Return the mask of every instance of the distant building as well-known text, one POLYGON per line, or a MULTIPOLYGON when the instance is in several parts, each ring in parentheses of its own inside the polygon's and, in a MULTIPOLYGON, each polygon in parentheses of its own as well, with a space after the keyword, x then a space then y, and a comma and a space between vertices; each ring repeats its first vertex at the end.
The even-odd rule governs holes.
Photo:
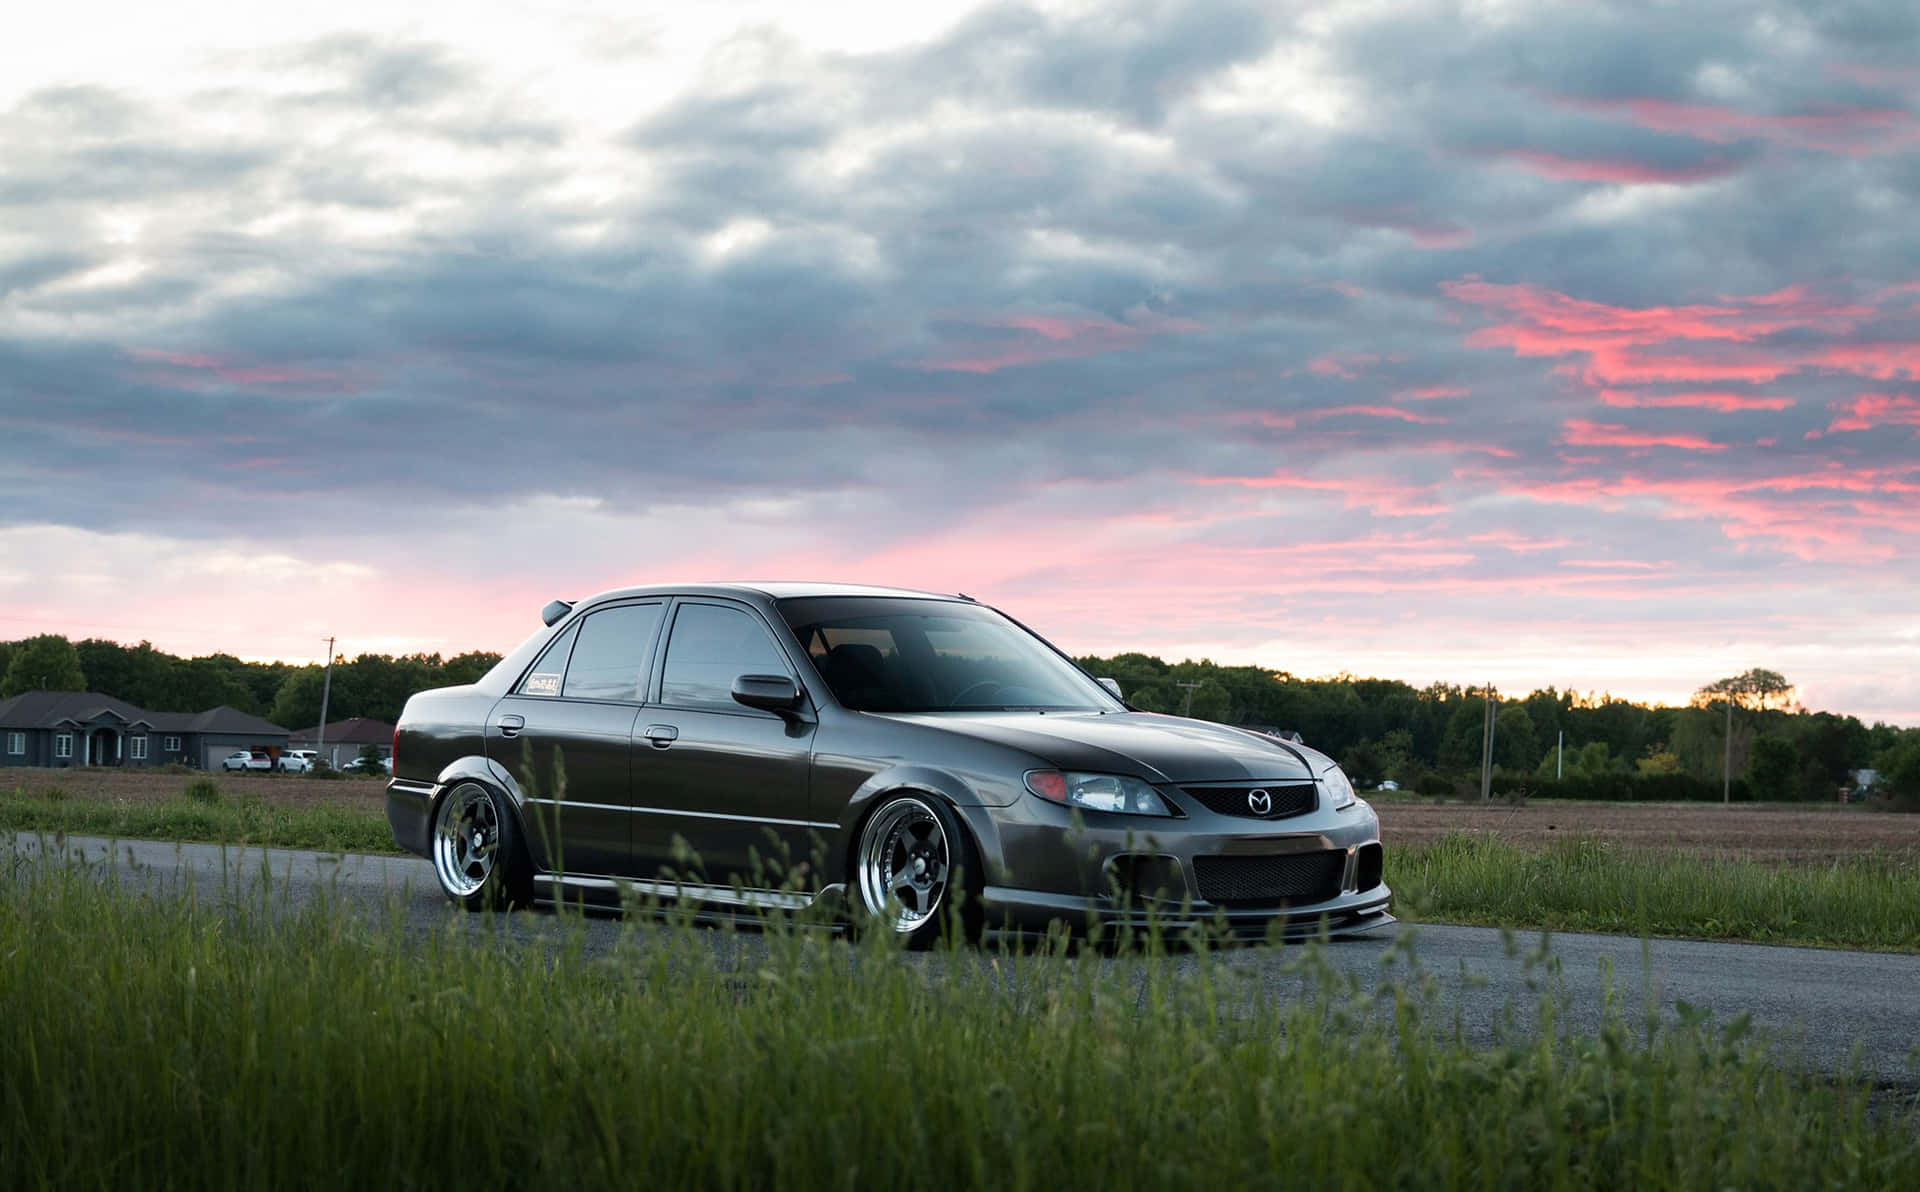
POLYGON ((352 718, 326 725, 323 733, 319 726, 291 734, 289 748, 319 750, 327 764, 337 769, 357 759, 363 746, 371 744, 377 747, 382 757, 391 759, 394 724, 366 718, 352 718))
POLYGON ((105 694, 38 691, 23 693, 0 702, 0 767, 141 766, 181 763, 199 768, 216 768, 224 757, 237 750, 266 750, 273 756, 288 746, 288 731, 259 717, 224 706, 198 713, 151 712, 105 694))

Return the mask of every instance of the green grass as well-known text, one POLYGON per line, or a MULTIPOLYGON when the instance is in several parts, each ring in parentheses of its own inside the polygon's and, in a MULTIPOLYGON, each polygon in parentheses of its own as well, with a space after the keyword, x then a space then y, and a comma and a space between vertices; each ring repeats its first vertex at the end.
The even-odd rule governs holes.
POLYGON ((382 809, 325 806, 292 808, 276 806, 252 796, 234 797, 221 792, 215 780, 203 778, 189 785, 180 798, 160 803, 82 801, 63 794, 59 799, 16 792, 0 796, 0 832, 89 835, 118 838, 235 844, 335 851, 387 853, 398 852, 382 809))
POLYGON ((77 868, 17 860, 0 879, 0 1187, 11 1189, 395 1187, 942 1188, 1879 1188, 1920 1184, 1920 1143, 1908 1107, 1870 1109, 1864 1088, 1798 1077, 1770 1063, 1741 1027, 1623 1015, 1593 1037, 1561 1031, 1552 1002, 1525 1010, 1526 1028, 1485 1050, 1460 1041, 1403 954, 1374 993, 1335 973, 1314 947, 1296 950, 1282 1001, 1231 958, 1163 953, 903 956, 878 940, 853 947, 818 933, 774 929, 758 938, 673 925, 625 929, 609 953, 591 954, 569 916, 535 918, 557 944, 518 943, 491 917, 409 934, 398 911, 383 919, 235 894, 203 899, 134 895, 77 868))
POLYGON ((1920 951, 1920 862, 1910 857, 1864 856, 1829 865, 1782 866, 1621 850, 1596 839, 1566 840, 1539 851, 1478 837, 1451 835, 1427 847, 1388 851, 1387 879, 1396 893, 1396 912, 1408 918, 1459 923, 1819 945, 1849 948, 1920 951))

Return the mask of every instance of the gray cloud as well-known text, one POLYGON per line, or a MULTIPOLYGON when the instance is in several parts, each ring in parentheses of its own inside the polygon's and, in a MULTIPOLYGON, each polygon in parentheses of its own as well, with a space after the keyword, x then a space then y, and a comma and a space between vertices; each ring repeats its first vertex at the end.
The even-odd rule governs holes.
MULTIPOLYGON (((284 59, 331 81, 292 96, 225 95, 234 110, 279 121, 285 135, 222 140, 145 101, 87 87, 37 94, 5 115, 6 202, 79 232, 70 246, 0 244, 10 518, 186 533, 275 532, 303 499, 364 512, 448 508, 557 493, 648 503, 885 491, 876 526, 1018 503, 1051 483, 1113 485, 1138 502, 1199 476, 1381 476, 1407 491, 1330 515, 1358 532, 1377 511, 1418 526, 1545 482, 1650 472, 1688 481, 1829 458, 1828 406, 1871 388, 1912 392, 1911 374, 1878 381, 1812 364, 1754 392, 1789 391, 1798 404, 1778 412, 1606 406, 1556 358, 1464 342, 1492 317, 1444 297, 1442 285, 1471 275, 1626 307, 1680 306, 1807 285, 1841 303, 1920 276, 1920 252, 1893 216, 1916 192, 1913 148, 1836 154, 1731 118, 1711 135, 1643 124, 1605 100, 1656 98, 1768 117, 1900 94, 1848 75, 1869 16, 1831 26, 1785 11, 1809 36, 1775 40, 1733 10, 1540 9, 1496 28, 1441 4, 1313 34, 1253 6, 1140 5, 1070 20, 997 5, 922 47, 876 55, 817 55, 769 33, 742 34, 694 90, 631 126, 609 152, 633 167, 631 187, 598 202, 565 192, 572 135, 555 119, 491 120, 512 107, 508 85, 440 47, 348 37, 287 50, 284 59), (1287 110, 1207 102, 1233 71, 1312 40, 1360 106, 1349 121, 1309 127, 1287 110), (338 114, 381 135, 434 138, 478 163, 469 175, 433 179, 350 139, 303 140, 302 112, 338 114), (1726 444, 1721 452, 1576 449, 1563 441, 1569 419, 1726 444), (105 228, 165 201, 138 271, 82 287, 74 275, 123 258, 105 228), (1689 176, 1687 185, 1636 188, 1580 176, 1570 162, 1689 176), (111 484, 76 491, 110 428, 119 468, 111 484), (391 220, 399 232, 350 233, 354 219, 391 220)), ((1645 533, 1658 518, 1580 513, 1595 543, 1645 533)), ((1896 467, 1912 441, 1895 430, 1847 458, 1896 467)), ((1766 337, 1785 352, 1802 336, 1845 341, 1832 327, 1766 337)), ((1875 334, 1911 334, 1884 312, 1875 334)))

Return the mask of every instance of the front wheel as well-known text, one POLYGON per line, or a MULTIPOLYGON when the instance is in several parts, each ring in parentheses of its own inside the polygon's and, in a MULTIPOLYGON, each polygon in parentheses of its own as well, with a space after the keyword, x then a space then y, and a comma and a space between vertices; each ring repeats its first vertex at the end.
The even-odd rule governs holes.
POLYGON ((516 826, 503 795, 476 782, 464 782, 444 796, 435 812, 432 836, 432 858, 439 883, 450 900, 469 911, 522 905, 530 894, 529 868, 517 836, 516 826))
POLYGON ((866 820, 855 854, 854 881, 862 914, 871 925, 905 939, 910 947, 925 947, 955 927, 968 941, 979 937, 981 913, 975 894, 979 887, 978 868, 971 843, 952 812, 937 798, 904 792, 885 799, 866 820))

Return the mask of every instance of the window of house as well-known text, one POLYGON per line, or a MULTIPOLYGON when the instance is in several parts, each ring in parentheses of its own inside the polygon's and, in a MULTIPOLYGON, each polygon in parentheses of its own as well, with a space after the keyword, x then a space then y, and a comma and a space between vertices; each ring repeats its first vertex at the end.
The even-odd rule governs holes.
POLYGON ((148 754, 148 739, 146 735, 139 735, 131 738, 131 760, 138 761, 146 761, 148 754))
POLYGON ((180 738, 177 736, 167 736, 163 738, 163 748, 166 753, 177 753, 180 748, 180 738))
POLYGON ((662 696, 663 703, 741 713, 749 711, 732 699, 733 681, 744 674, 791 675, 790 665, 758 620, 743 610, 727 606, 686 604, 677 611, 664 664, 662 696))
POLYGON ((25 754, 25 734, 21 732, 8 732, 7 737, 7 752, 11 755, 19 756, 25 754))
POLYGON ((71 759, 73 751, 73 736, 69 733, 56 734, 54 754, 56 759, 71 759))
POLYGON ((566 669, 563 695, 572 698, 630 702, 639 700, 663 608, 658 604, 618 606, 594 612, 585 618, 566 669))

